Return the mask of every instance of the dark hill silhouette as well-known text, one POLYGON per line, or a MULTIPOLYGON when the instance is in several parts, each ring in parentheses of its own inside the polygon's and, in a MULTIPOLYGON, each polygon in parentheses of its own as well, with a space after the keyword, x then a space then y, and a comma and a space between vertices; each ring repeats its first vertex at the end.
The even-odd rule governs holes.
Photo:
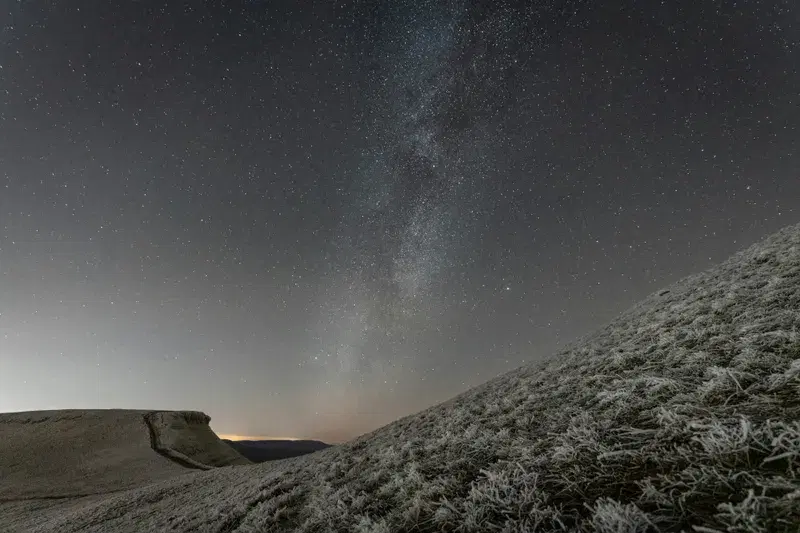
POLYGON ((241 455, 253 462, 259 463, 262 462, 299 456, 312 453, 332 446, 321 441, 311 440, 244 440, 234 441, 226 439, 221 439, 233 448, 241 455))

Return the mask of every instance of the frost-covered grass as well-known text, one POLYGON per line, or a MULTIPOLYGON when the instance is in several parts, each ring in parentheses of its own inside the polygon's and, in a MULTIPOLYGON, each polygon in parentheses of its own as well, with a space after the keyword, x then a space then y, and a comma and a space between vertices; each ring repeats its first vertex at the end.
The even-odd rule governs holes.
POLYGON ((545 531, 751 533, 800 532, 800 226, 793 226, 738 254, 721 265, 660 291, 544 364, 523 367, 488 382, 445 403, 400 420, 346 444, 285 461, 194 473, 108 497, 49 518, 39 531, 154 531, 273 532, 541 532, 545 531))

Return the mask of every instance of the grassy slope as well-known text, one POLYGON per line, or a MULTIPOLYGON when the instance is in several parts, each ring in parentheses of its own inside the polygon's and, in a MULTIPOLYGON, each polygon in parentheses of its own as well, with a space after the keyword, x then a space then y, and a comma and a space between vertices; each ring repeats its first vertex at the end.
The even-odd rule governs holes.
POLYGON ((87 495, 141 486, 157 480, 185 473, 185 469, 158 455, 151 447, 148 428, 144 420, 145 411, 113 410, 59 410, 0 414, 0 501, 19 500, 29 498, 62 498, 70 496, 87 495))
POLYGON ((193 468, 209 469, 219 466, 252 464, 212 433, 208 423, 210 418, 203 413, 180 411, 148 411, 109 409, 105 410, 58 410, 0 414, 0 502, 40 499, 57 499, 72 498, 133 488, 186 473, 186 463, 193 468), (159 442, 158 450, 154 449, 153 437, 159 442), (148 417, 154 422, 148 428, 148 417))
POLYGON ((105 500, 64 511, 39 531, 132 531, 296 532, 572 531, 627 532, 664 531, 797 532, 800 516, 800 226, 793 225, 705 273, 687 278, 647 299, 547 363, 523 367, 488 382, 445 403, 400 420, 346 444, 289 460, 191 474, 112 496, 105 500))

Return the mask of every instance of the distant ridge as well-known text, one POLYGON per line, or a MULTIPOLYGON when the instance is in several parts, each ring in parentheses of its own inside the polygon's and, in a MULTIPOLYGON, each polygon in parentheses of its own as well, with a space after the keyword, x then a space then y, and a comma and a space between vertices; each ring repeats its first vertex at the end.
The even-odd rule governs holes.
POLYGON ((249 460, 256 463, 293 457, 315 452, 332 446, 321 441, 311 440, 282 440, 278 439, 260 440, 235 440, 223 439, 223 441, 233 448, 243 456, 249 460))
POLYGON ((654 293, 594 333, 583 338, 545 362, 521 367, 427 410, 403 418, 352 441, 297 458, 188 474, 87 502, 37 504, 36 512, 0 506, 9 532, 62 533, 138 533, 142 531, 203 532, 391 533, 578 532, 619 533, 677 532, 706 533, 798 533, 800 513, 800 224, 784 229, 714 267, 654 293))

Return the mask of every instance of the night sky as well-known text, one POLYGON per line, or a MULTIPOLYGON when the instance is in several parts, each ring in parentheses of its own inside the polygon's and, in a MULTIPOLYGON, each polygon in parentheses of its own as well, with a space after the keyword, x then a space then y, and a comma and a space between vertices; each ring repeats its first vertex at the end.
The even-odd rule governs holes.
POLYGON ((556 348, 596 329, 651 292, 715 263, 777 229, 800 220, 800 8, 794 0, 767 2, 687 1, 321 1, 177 2, 179 1, 6 1, 0 11, 0 411, 77 408, 195 409, 207 412, 219 434, 315 438, 338 443, 446 399, 505 371, 550 356, 556 348))

